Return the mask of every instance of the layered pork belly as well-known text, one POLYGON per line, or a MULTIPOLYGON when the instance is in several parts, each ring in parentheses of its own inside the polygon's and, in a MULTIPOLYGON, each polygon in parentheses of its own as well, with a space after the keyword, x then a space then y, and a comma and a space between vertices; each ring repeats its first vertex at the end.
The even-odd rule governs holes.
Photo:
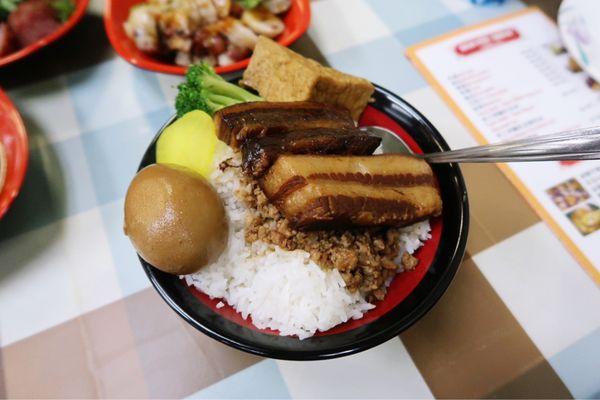
POLYGON ((338 229, 356 226, 403 226, 441 214, 442 204, 440 193, 430 166, 424 161, 410 156, 395 154, 369 156, 285 155, 280 156, 259 182, 266 195, 288 219, 293 227, 306 230, 317 229, 338 229))
POLYGON ((245 173, 254 177, 260 177, 266 172, 279 155, 286 154, 325 154, 348 155, 370 155, 379 145, 382 139, 367 134, 356 128, 313 128, 293 131, 246 141, 241 147, 243 161, 242 166, 245 173))
POLYGON ((234 148, 238 148, 245 140, 258 138, 273 134, 278 134, 300 129, 325 128, 335 129, 354 128, 355 124, 348 110, 338 107, 324 104, 309 102, 249 102, 235 105, 224 108, 215 113, 214 117, 217 133, 220 139, 234 148))

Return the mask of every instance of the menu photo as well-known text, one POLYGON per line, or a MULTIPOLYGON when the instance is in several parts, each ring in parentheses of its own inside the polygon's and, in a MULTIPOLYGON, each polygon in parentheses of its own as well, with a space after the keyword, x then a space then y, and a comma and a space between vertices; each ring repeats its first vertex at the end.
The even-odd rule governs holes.
MULTIPOLYGON (((520 139, 586 127, 600 125, 600 85, 579 68, 570 58, 563 46, 555 23, 537 8, 529 8, 506 16, 462 29, 416 45, 408 49, 407 54, 410 59, 481 144, 520 139)), ((600 171, 600 161, 499 163, 500 168, 541 217, 553 230, 595 281, 600 285, 600 171)))

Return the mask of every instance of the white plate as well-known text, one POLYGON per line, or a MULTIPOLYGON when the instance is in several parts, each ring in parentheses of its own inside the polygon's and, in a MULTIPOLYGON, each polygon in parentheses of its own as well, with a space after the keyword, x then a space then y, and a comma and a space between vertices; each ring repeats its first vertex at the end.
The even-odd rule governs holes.
POLYGON ((563 42, 571 57, 593 78, 600 83, 600 0, 563 0, 558 13, 558 23, 560 32, 563 42))

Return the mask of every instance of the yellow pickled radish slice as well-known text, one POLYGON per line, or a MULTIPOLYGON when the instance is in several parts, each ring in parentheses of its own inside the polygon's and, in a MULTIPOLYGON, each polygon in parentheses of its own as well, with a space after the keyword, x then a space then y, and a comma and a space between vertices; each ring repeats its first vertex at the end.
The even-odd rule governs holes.
POLYGON ((156 161, 160 164, 174 164, 188 168, 206 177, 211 174, 213 161, 218 140, 213 122, 212 117, 202 111, 196 110, 187 113, 177 120, 163 131, 157 142, 156 151, 156 161))

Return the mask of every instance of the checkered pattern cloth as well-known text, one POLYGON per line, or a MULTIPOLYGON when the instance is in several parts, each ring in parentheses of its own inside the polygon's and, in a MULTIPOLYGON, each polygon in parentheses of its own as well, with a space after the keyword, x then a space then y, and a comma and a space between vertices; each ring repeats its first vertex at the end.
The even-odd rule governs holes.
MULTIPOLYGON (((403 335, 364 353, 330 361, 306 363, 262 359, 231 349, 197 332, 173 313, 152 289, 122 228, 124 194, 142 155, 158 128, 173 112, 174 87, 182 78, 140 70, 112 54, 92 64, 30 85, 13 85, 8 92, 25 120, 31 143, 29 171, 21 194, 0 225, 0 397, 305 398, 332 398, 515 397, 600 397, 600 291, 494 165, 464 166, 472 208, 472 223, 467 256, 452 286, 432 311, 403 335)), ((313 2, 313 18, 308 33, 292 47, 337 69, 370 79, 407 99, 432 121, 454 149, 476 142, 403 55, 408 46, 455 29, 523 8, 518 1, 507 1, 503 5, 473 6, 469 0, 321 0, 313 2)), ((103 4, 95 2, 90 10, 97 22, 103 4)), ((83 43, 78 49, 91 53, 96 49, 83 43)))

